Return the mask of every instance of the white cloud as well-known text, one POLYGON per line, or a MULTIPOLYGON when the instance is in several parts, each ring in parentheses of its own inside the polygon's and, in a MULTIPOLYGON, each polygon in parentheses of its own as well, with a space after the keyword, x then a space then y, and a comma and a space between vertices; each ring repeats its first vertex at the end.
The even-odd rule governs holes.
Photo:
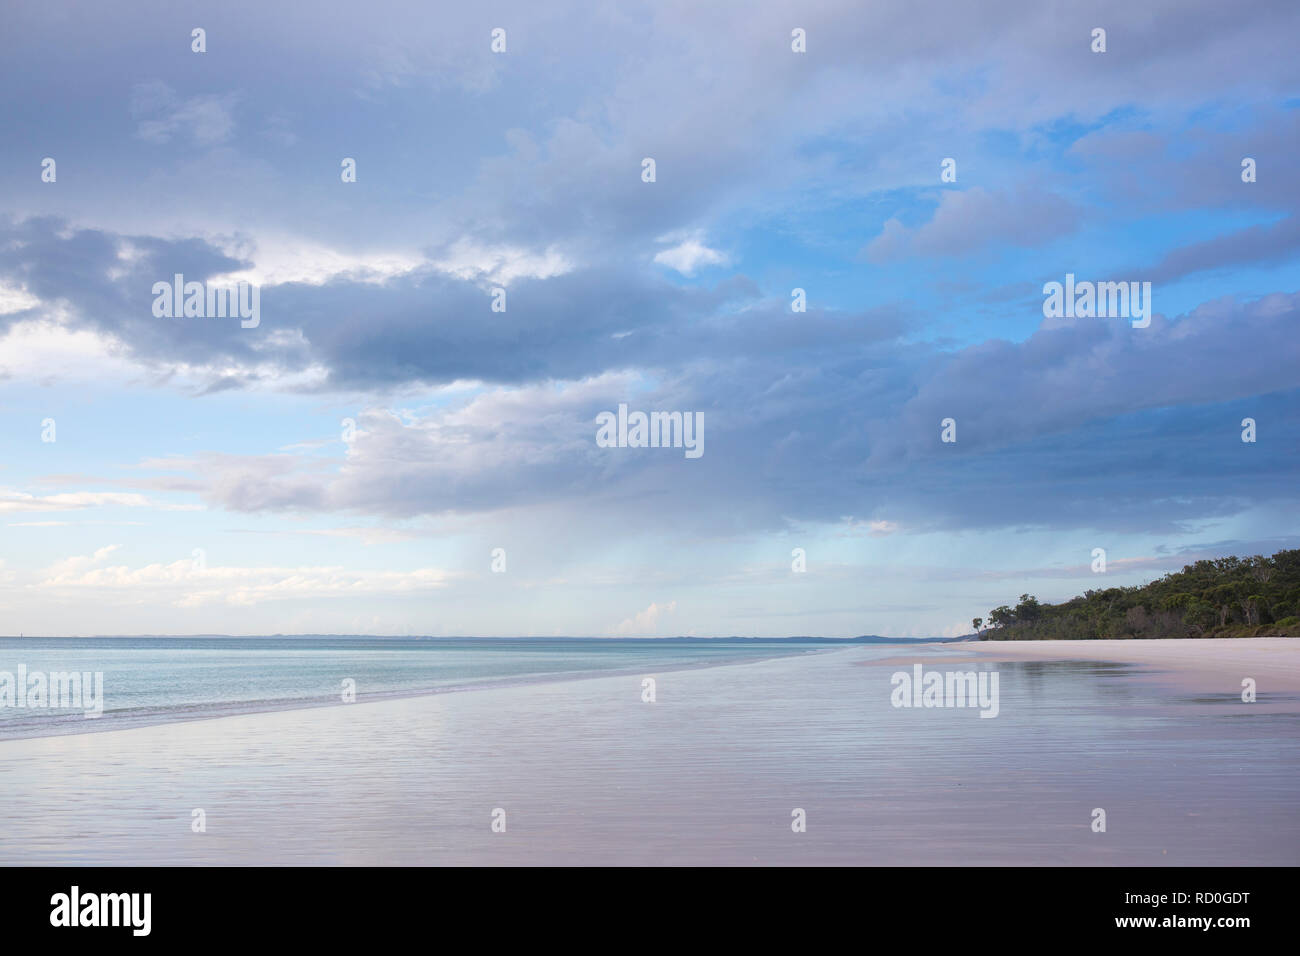
POLYGON ((898 522, 880 519, 866 520, 856 519, 851 516, 843 519, 849 534, 853 535, 860 534, 865 534, 871 537, 882 537, 897 533, 900 529, 898 522))
POLYGON ((644 610, 621 622, 615 632, 621 635, 641 635, 652 634, 658 630, 661 618, 665 618, 675 613, 677 606, 677 602, 673 601, 665 604, 653 602, 644 610))
POLYGON ((654 262, 667 266, 684 275, 691 275, 702 266, 717 265, 726 265, 729 260, 725 254, 705 246, 698 237, 689 237, 676 245, 661 251, 654 256, 654 262))
POLYGON ((409 274, 427 265, 425 258, 415 253, 395 250, 360 253, 348 252, 290 235, 261 235, 255 243, 242 239, 211 236, 207 240, 233 258, 251 260, 254 264, 251 268, 230 273, 221 278, 229 284, 245 281, 262 286, 295 283, 318 285, 337 280, 361 283, 380 284, 394 278, 409 274))
POLYGON ((275 567, 205 567, 190 559, 131 568, 125 565, 105 566, 104 561, 118 546, 114 545, 97 550, 93 555, 73 556, 54 563, 39 576, 34 588, 49 592, 95 600, 119 598, 134 605, 142 602, 169 603, 177 607, 196 607, 214 604, 250 606, 270 601, 292 599, 349 598, 414 594, 447 586, 455 575, 437 568, 421 568, 408 571, 356 571, 333 566, 275 567))
MULTIPOLYGON (((46 383, 58 380, 99 381, 114 379, 124 382, 139 374, 139 366, 125 357, 125 349, 113 338, 90 329, 76 329, 64 323, 62 309, 44 309, 44 317, 13 323, 0 337, 0 378, 34 379, 46 383)), ((0 297, 0 312, 4 312, 2 296, 0 297)))
MULTIPOLYGON (((45 303, 38 318, 16 322, 0 333, 0 379, 35 381, 42 384, 91 382, 129 386, 143 383, 189 390, 204 387, 228 377, 239 377, 248 389, 277 389, 314 388, 327 379, 328 370, 316 362, 289 374, 274 360, 243 365, 166 362, 135 357, 119 339, 93 329, 73 327, 70 310, 62 303, 52 307, 45 303)), ((267 349, 296 343, 301 337, 300 330, 269 330, 257 344, 267 349)), ((301 277, 291 281, 307 281, 301 277)))
POLYGON ((9 285, 0 280, 0 316, 28 310, 40 304, 40 300, 30 294, 23 288, 9 285))
POLYGON ((47 569, 48 580, 58 580, 67 579, 83 573, 104 561, 110 554, 119 549, 121 545, 109 545, 98 549, 91 555, 71 556, 56 562, 47 569))
POLYGON ((100 492, 82 492, 62 493, 44 496, 36 496, 21 492, 0 490, 0 513, 66 511, 101 506, 148 507, 155 504, 143 495, 130 493, 100 492))
POLYGON ((463 238, 451 245, 443 256, 433 261, 434 267, 447 274, 463 280, 483 279, 493 283, 507 284, 516 278, 532 278, 547 279, 571 272, 575 265, 554 246, 538 252, 511 245, 485 245, 463 238))

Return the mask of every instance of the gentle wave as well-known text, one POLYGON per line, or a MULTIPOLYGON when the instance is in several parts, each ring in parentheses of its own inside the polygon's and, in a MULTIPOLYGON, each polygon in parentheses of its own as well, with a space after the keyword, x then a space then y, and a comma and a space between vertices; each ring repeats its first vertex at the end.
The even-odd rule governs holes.
POLYGON ((358 674, 356 703, 610 676, 626 676, 750 662, 828 650, 825 644, 742 642, 621 642, 465 639, 445 642, 424 638, 251 639, 241 638, 113 638, 89 639, 0 640, 0 671, 16 671, 20 659, 30 671, 99 671, 105 674, 105 703, 100 717, 87 717, 82 710, 0 708, 0 740, 102 732, 181 721, 343 705, 338 675, 358 674), (259 681, 265 688, 292 692, 255 692, 259 681), (243 696, 231 699, 235 686, 243 696))

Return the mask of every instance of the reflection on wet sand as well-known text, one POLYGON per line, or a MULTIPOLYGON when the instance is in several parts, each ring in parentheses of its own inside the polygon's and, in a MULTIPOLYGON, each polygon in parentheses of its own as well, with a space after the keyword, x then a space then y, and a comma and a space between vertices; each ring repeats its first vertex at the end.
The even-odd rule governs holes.
MULTIPOLYGON (((977 710, 895 708, 889 701, 898 648, 858 647, 842 651, 658 675, 656 703, 642 703, 640 678, 623 676, 493 689, 304 711, 249 715, 116 732, 0 743, 0 784, 7 825, 0 834, 0 860, 10 863, 76 863, 892 864, 1294 864, 1300 861, 1300 721, 1293 698, 1286 714, 1169 690, 1141 667, 1103 662, 1029 660, 957 665, 998 670, 1001 700, 997 719, 982 719, 977 710), (1107 810, 1108 832, 1090 830, 1093 808, 1107 810), (207 833, 190 832, 192 809, 205 809, 207 833), (791 832, 792 809, 806 811, 807 833, 791 832), (507 812, 507 832, 491 832, 492 810, 507 812)), ((926 667, 946 668, 940 657, 925 656, 926 667)))

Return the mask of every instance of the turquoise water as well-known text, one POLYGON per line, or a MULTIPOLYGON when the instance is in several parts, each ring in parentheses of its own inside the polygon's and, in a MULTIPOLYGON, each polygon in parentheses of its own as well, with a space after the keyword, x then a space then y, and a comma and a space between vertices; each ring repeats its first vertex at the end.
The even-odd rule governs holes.
POLYGON ((743 640, 477 639, 314 637, 58 638, 0 638, 0 672, 18 673, 95 672, 103 673, 103 713, 98 718, 86 718, 84 707, 66 708, 0 706, 0 739, 102 731, 147 724, 249 712, 342 704, 344 680, 354 681, 356 701, 575 677, 647 672, 799 654, 827 647, 825 643, 743 640))

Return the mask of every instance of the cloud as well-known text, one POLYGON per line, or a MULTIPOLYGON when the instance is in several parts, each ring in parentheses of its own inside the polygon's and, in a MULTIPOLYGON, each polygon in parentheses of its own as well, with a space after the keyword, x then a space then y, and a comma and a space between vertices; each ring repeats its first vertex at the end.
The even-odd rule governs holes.
POLYGON ((47 581, 61 581, 74 578, 105 561, 111 554, 119 549, 121 545, 110 545, 99 548, 92 555, 72 556, 56 562, 45 571, 47 581))
POLYGON ((887 220, 880 234, 863 249, 864 254, 871 262, 887 262, 912 256, 956 256, 968 254, 986 246, 1004 243, 1021 247, 1036 247, 1075 231, 1081 219, 1081 210, 1071 202, 1052 192, 1022 186, 1007 190, 993 191, 978 186, 962 191, 943 192, 932 219, 915 228, 908 228, 895 218, 887 220))
POLYGON ((107 506, 136 507, 155 507, 154 503, 143 495, 131 493, 99 492, 79 492, 37 496, 22 492, 0 490, 0 513, 41 512, 57 512, 107 506))
POLYGON ((521 278, 546 279, 566 274, 576 267, 562 252, 553 247, 538 252, 511 245, 487 245, 463 237, 451 244, 445 252, 432 260, 434 267, 452 277, 464 280, 481 279, 493 284, 507 284, 521 278))
POLYGON ((622 621, 615 630, 616 634, 627 636, 636 635, 650 635, 658 633, 661 628, 661 618, 666 618, 675 614, 677 607, 677 602, 673 601, 663 604, 653 602, 645 609, 622 621))
POLYGON ((22 287, 0 283, 0 315, 25 312, 40 305, 40 300, 30 295, 22 287))
POLYGON ((1158 315, 1147 330, 1104 320, 1048 323, 1023 343, 993 341, 955 350, 890 342, 839 356, 832 345, 800 359, 763 352, 735 357, 723 367, 705 361, 654 380, 629 372, 558 383, 479 391, 400 415, 378 406, 359 414, 357 438, 332 466, 313 455, 206 456, 190 479, 208 505, 241 511, 344 512, 399 518, 563 505, 600 524, 615 520, 627 535, 681 532, 736 534, 776 529, 797 521, 843 526, 845 515, 872 514, 866 521, 850 519, 849 531, 874 536, 958 527, 1171 527, 1200 516, 1234 513, 1248 500, 1294 500, 1297 493, 1279 478, 1298 453, 1283 437, 1300 431, 1298 416, 1282 411, 1294 389, 1300 342, 1287 333, 1300 316, 1300 296, 1279 294, 1250 302, 1214 301, 1174 320, 1158 315), (705 455, 692 462, 656 449, 600 449, 594 444, 596 414, 626 400, 636 408, 702 410, 707 438, 705 455), (1247 406, 1276 439, 1244 459, 1236 427, 1247 406), (957 420, 957 444, 940 442, 940 422, 949 416, 957 420), (1143 450, 1171 442, 1191 456, 1153 457, 1143 450), (1157 368, 1198 370, 1196 374, 1152 375, 1157 368), (1229 484, 1215 476, 1232 467, 1229 484))
POLYGON ((73 556, 54 563, 40 575, 33 585, 36 590, 57 593, 94 593, 95 599, 128 602, 154 601, 187 608, 217 604, 249 606, 271 601, 306 599, 312 600, 417 594, 446 587, 456 575, 436 568, 420 568, 408 571, 364 571, 322 566, 284 567, 207 567, 190 558, 166 564, 156 563, 133 568, 125 565, 105 566, 104 561, 119 546, 108 546, 88 556, 73 556))
POLYGON ((142 370, 140 365, 130 360, 127 349, 111 335, 91 329, 76 328, 66 312, 57 308, 50 310, 40 318, 15 322, 0 333, 0 379, 35 380, 45 385, 65 381, 126 384, 139 379, 142 370))
POLYGON ((34 296, 62 303, 62 329, 89 331, 113 344, 117 353, 157 372, 207 380, 207 391, 277 385, 287 388, 347 390, 472 381, 516 384, 554 380, 574 380, 629 368, 676 367, 683 358, 847 348, 888 338, 902 328, 897 312, 886 308, 860 313, 811 312, 796 327, 787 321, 787 303, 763 299, 752 281, 738 276, 709 287, 685 287, 626 268, 582 268, 530 279, 523 273, 560 267, 556 260, 506 260, 500 250, 479 264, 488 276, 512 276, 507 312, 494 313, 481 275, 462 263, 475 278, 458 278, 436 268, 391 272, 377 284, 371 276, 337 275, 262 287, 260 327, 243 330, 237 320, 162 320, 152 315, 152 284, 182 273, 187 281, 231 280, 258 272, 255 248, 231 247, 229 252, 204 239, 168 240, 70 228, 57 219, 34 219, 0 226, 0 278, 21 276, 34 296))
POLYGON ((1250 227, 1208 240, 1190 244, 1171 251, 1151 270, 1145 274, 1152 283, 1169 282, 1199 272, 1214 270, 1229 270, 1247 266, 1259 266, 1294 261, 1300 249, 1300 215, 1294 214, 1271 224, 1250 227))
POLYGON ((870 537, 885 537, 898 533, 901 529, 897 522, 883 519, 859 520, 850 516, 843 519, 842 524, 846 534, 850 536, 855 536, 864 534, 870 537))
POLYGON ((427 259, 398 251, 359 253, 347 252, 318 243, 306 242, 296 237, 262 236, 256 242, 238 241, 225 243, 221 249, 233 258, 247 262, 249 266, 224 274, 227 282, 245 281, 272 286, 294 284, 317 286, 338 282, 367 286, 381 285, 395 278, 410 275, 428 267, 427 259))
POLYGON ((131 113, 138 121, 137 136, 150 143, 160 145, 168 144, 175 136, 187 136, 194 146, 211 146, 227 141, 233 134, 235 126, 233 110, 238 98, 236 94, 214 95, 203 95, 182 99, 164 82, 156 80, 136 85, 132 92, 131 113))
POLYGON ((676 245, 658 252, 654 257, 655 262, 669 267, 687 276, 693 275, 701 266, 728 264, 728 258, 722 253, 706 247, 698 237, 690 237, 683 240, 676 245))

